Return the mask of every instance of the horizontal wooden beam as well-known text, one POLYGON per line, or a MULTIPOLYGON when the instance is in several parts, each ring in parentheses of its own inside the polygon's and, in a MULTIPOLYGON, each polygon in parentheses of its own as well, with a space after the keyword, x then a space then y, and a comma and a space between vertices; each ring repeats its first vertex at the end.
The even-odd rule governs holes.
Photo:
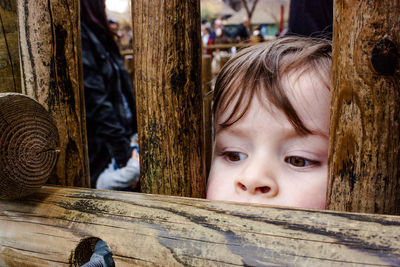
POLYGON ((16 201, 0 201, 0 266, 67 266, 74 262, 74 255, 80 254, 75 249, 84 238, 96 237, 105 241, 112 250, 117 266, 133 265, 140 266, 160 265, 165 266, 208 266, 303 265, 307 266, 352 264, 357 265, 400 266, 400 217, 396 216, 347 213, 254 206, 166 196, 127 193, 84 189, 72 189, 53 187, 44 187, 24 200, 16 201))

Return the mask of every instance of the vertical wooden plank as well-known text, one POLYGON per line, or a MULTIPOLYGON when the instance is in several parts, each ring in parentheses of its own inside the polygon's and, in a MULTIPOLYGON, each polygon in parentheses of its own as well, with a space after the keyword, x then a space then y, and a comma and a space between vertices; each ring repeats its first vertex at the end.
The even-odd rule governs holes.
POLYGON ((205 197, 205 174, 202 115, 200 15, 199 0, 180 1, 176 0, 137 0, 132 2, 134 41, 134 81, 136 93, 141 156, 141 169, 142 173, 141 192, 184 196, 205 197))
POLYGON ((14 0, 0 0, 0 92, 14 92, 21 93, 21 79, 19 57, 18 25, 16 1, 14 0))
POLYGON ((400 72, 399 68, 400 30, 399 18, 400 14, 400 0, 377 0, 359 1, 335 0, 333 56, 333 87, 331 107, 331 125, 329 178, 327 200, 327 207, 334 210, 392 214, 400 214, 400 123, 399 119, 400 109, 400 72))
POLYGON ((89 179, 84 102, 83 85, 80 52, 80 34, 79 1, 73 0, 38 0, 34 1, 22 0, 17 0, 21 49, 22 71, 24 93, 36 99, 49 111, 56 122, 60 137, 60 153, 54 176, 50 179, 48 183, 66 186, 76 186, 89 187, 89 179))

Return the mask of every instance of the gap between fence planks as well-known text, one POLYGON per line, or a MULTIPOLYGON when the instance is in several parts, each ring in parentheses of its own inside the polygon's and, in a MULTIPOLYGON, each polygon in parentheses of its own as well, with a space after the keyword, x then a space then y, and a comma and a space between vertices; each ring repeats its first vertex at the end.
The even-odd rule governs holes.
POLYGON ((212 100, 213 96, 212 85, 212 71, 211 69, 212 59, 211 55, 202 55, 202 71, 201 75, 202 79, 203 111, 204 135, 204 143, 206 176, 207 178, 209 173, 211 165, 212 157, 213 141, 212 132, 212 100))
POLYGON ((103 239, 112 250, 117 266, 229 266, 281 265, 312 266, 321 265, 340 266, 350 264, 357 266, 373 265, 380 266, 400 266, 400 217, 396 216, 348 213, 277 208, 244 205, 168 196, 139 194, 84 189, 62 188, 46 186, 21 201, 0 201, 0 266, 68 266, 73 260, 72 253, 83 238, 96 237, 103 239))

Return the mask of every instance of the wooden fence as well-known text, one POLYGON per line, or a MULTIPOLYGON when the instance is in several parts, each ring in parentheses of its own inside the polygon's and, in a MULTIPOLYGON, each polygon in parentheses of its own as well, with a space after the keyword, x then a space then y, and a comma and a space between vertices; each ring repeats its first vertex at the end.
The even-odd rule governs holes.
MULTIPOLYGON (((50 176, 50 182, 64 187, 29 188, 36 192, 20 200, 0 200, 0 266, 42 266, 81 265, 90 255, 92 240, 103 239, 110 247, 118 266, 137 264, 141 266, 172 266, 341 265, 400 266, 400 217, 380 214, 400 215, 400 126, 398 116, 400 111, 399 64, 399 0, 335 1, 333 80, 330 139, 328 209, 337 211, 321 211, 236 204, 167 196, 114 192, 65 187, 70 186, 88 186, 87 155, 80 55, 78 0, 27 1, 19 0, 0 0, 0 48, 0 69, 2 77, 1 92, 22 92, 37 100, 51 114, 60 135, 59 156, 55 174, 50 176), (19 42, 15 37, 18 21, 19 42), (347 212, 365 212, 369 214, 347 212)), ((132 0, 134 39, 134 78, 139 119, 143 192, 190 197, 204 197, 206 168, 204 152, 199 23, 199 1, 132 0)), ((5 170, 22 159, 30 163, 38 161, 38 156, 45 165, 50 159, 41 155, 52 151, 35 151, 35 145, 25 146, 28 151, 11 149, 27 142, 24 133, 11 128, 10 133, 18 132, 20 138, 0 138, 0 193, 14 190, 4 180, 5 170)), ((0 129, 6 131, 11 123, 1 111, 0 129)), ((22 184, 23 176, 10 175, 6 177, 22 184)))

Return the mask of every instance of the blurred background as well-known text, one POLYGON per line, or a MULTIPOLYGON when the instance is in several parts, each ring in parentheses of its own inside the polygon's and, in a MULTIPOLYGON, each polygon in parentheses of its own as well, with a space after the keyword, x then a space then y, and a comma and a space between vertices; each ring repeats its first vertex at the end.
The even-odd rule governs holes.
MULTIPOLYGON (((222 66, 232 54, 236 53, 240 49, 256 43, 271 40, 283 35, 287 32, 288 25, 290 0, 200 0, 201 12, 201 25, 202 51, 204 56, 210 56, 212 77, 216 75, 222 66)), ((132 75, 133 68, 132 63, 132 37, 131 0, 106 0, 106 10, 110 26, 116 34, 115 38, 126 64, 128 73, 132 75)))
MULTIPOLYGON (((201 0, 202 36, 203 42, 203 46, 218 44, 240 43, 247 42, 256 42, 273 39, 285 32, 288 24, 289 10, 290 0, 201 0)), ((130 0, 106 0, 107 12, 108 17, 112 26, 118 34, 119 38, 118 43, 121 50, 131 49, 132 36, 131 13, 130 0)), ((205 50, 205 54, 213 52, 205 50)))

